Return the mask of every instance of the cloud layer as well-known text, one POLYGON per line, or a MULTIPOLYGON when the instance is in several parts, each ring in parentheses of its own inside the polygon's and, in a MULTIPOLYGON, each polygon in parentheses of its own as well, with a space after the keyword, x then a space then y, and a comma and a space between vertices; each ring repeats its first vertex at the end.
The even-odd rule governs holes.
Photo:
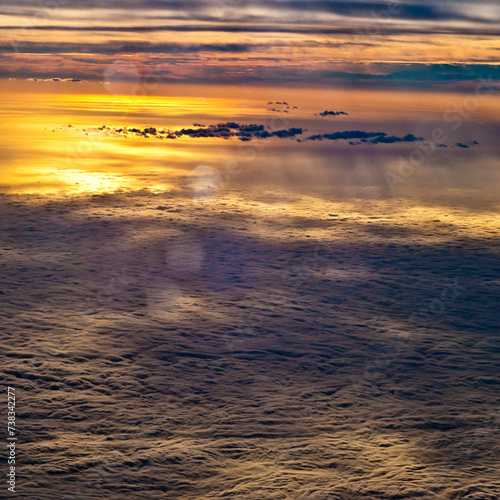
POLYGON ((32 0, 8 1, 3 3, 2 25, 0 29, 0 76, 46 79, 56 77, 101 80, 108 67, 123 56, 136 65, 140 75, 166 82, 240 84, 244 82, 297 85, 314 83, 318 85, 432 87, 447 79, 460 81, 474 79, 477 74, 487 78, 489 67, 498 68, 498 45, 496 41, 500 35, 500 7, 497 1, 484 0, 471 4, 461 0, 444 0, 438 3, 422 0, 403 1, 285 0, 258 1, 220 0, 213 2, 190 0, 185 2, 150 0, 124 2, 89 0, 70 5, 64 0, 55 0, 49 4, 32 0))

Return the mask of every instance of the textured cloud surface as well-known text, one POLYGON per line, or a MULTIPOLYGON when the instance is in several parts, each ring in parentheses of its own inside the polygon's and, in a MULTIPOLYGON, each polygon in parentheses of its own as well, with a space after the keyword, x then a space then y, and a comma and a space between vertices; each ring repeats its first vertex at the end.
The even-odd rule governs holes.
POLYGON ((354 200, 344 203, 334 193, 325 201, 274 190, 250 197, 226 194, 209 204, 173 192, 155 196, 144 192, 45 200, 1 197, 4 260, 9 265, 2 288, 3 382, 17 389, 20 427, 19 497, 29 499, 245 500, 282 499, 494 499, 498 491, 498 349, 498 247, 495 220, 477 222, 478 210, 420 205, 413 201, 354 200))

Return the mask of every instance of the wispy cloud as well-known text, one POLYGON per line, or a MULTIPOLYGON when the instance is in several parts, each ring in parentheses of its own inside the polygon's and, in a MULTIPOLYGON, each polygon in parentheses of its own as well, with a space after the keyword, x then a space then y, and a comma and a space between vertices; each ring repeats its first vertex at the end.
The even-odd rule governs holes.
POLYGON ((157 0, 120 1, 86 0, 70 5, 64 0, 53 0, 47 3, 36 0, 7 0, 3 5, 0 30, 0 76, 50 78, 57 74, 60 78, 102 79, 107 67, 117 59, 125 56, 136 64, 140 75, 152 76, 160 81, 182 81, 194 83, 239 83, 336 84, 362 87, 368 85, 386 86, 430 87, 453 81, 462 81, 496 74, 498 46, 495 42, 500 35, 500 6, 496 0, 480 0, 471 4, 462 0, 442 0, 438 3, 427 0, 386 1, 382 0, 250 0, 245 2, 230 0, 189 0, 183 1, 157 0))

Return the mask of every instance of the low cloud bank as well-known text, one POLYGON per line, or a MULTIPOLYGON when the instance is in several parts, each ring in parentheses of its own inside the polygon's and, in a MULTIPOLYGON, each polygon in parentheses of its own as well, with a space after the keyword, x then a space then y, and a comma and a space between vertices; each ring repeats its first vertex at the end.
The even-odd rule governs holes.
MULTIPOLYGON (((424 141, 424 138, 409 133, 403 136, 390 135, 385 132, 377 131, 371 132, 359 130, 350 130, 304 136, 306 129, 299 127, 271 131, 262 124, 242 124, 235 122, 226 122, 207 126, 195 123, 192 128, 184 128, 176 130, 163 128, 147 127, 140 128, 134 127, 112 127, 104 125, 96 128, 86 128, 80 129, 86 133, 100 133, 113 136, 152 138, 164 140, 174 140, 186 137, 200 139, 204 138, 235 139, 246 142, 254 140, 260 140, 272 138, 283 139, 294 139, 298 142, 321 141, 337 141, 341 140, 348 141, 350 145, 374 145, 381 144, 410 143, 424 141)), ((454 147, 466 148, 477 145, 477 141, 466 143, 456 143, 454 147)), ((69 130, 73 125, 66 125, 69 130)))

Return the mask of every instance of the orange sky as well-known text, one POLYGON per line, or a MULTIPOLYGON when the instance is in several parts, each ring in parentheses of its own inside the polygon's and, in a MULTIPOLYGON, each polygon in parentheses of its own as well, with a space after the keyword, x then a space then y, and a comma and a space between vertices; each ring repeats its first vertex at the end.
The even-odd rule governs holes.
POLYGON ((54 0, 54 6, 25 0, 6 4, 0 19, 0 77, 48 79, 56 78, 105 81, 125 79, 152 78, 159 82, 254 84, 373 86, 432 87, 474 81, 480 76, 500 77, 498 58, 500 51, 500 9, 497 3, 485 0, 475 3, 474 9, 460 0, 445 0, 436 6, 425 0, 401 3, 397 10, 391 2, 296 1, 242 2, 231 0, 201 3, 194 0, 184 2, 164 1, 160 9, 153 0, 141 0, 132 4, 87 0, 73 7, 64 0, 54 0))
MULTIPOLYGON (((182 138, 172 141, 130 136, 126 137, 98 132, 96 128, 103 125, 111 127, 138 127, 153 126, 175 130, 198 123, 209 124, 232 120, 242 123, 261 123, 273 129, 305 127, 304 137, 315 133, 357 129, 403 135, 410 132, 429 138, 434 126, 445 127, 451 138, 451 124, 443 122, 443 114, 465 100, 463 95, 451 93, 404 92, 333 89, 284 89, 277 87, 235 87, 160 85, 155 88, 155 95, 141 95, 130 85, 107 86, 96 82, 81 83, 16 81, 0 81, 0 145, 2 152, 0 160, 0 190, 11 192, 34 192, 104 190, 112 191, 121 188, 167 188, 178 177, 200 164, 215 165, 223 171, 228 161, 238 160, 246 163, 253 147, 257 153, 257 161, 250 162, 245 168, 257 167, 265 171, 269 155, 276 155, 272 162, 278 169, 283 161, 290 169, 308 173, 309 180, 316 177, 323 162, 348 161, 368 154, 373 162, 377 153, 383 159, 389 152, 394 160, 402 152, 398 145, 371 146, 369 151, 343 143, 328 144, 282 140, 257 141, 247 147, 237 140, 182 138), (285 100, 296 107, 286 115, 269 111, 268 100, 285 100), (320 117, 317 113, 333 106, 349 111, 349 115, 333 119, 320 117)), ((500 98, 490 95, 469 118, 470 126, 461 126, 452 142, 479 140, 485 159, 491 153, 489 144, 500 114, 500 98)), ((325 172, 335 172, 329 165, 325 172)), ((357 163, 351 166, 356 172, 357 163)))

